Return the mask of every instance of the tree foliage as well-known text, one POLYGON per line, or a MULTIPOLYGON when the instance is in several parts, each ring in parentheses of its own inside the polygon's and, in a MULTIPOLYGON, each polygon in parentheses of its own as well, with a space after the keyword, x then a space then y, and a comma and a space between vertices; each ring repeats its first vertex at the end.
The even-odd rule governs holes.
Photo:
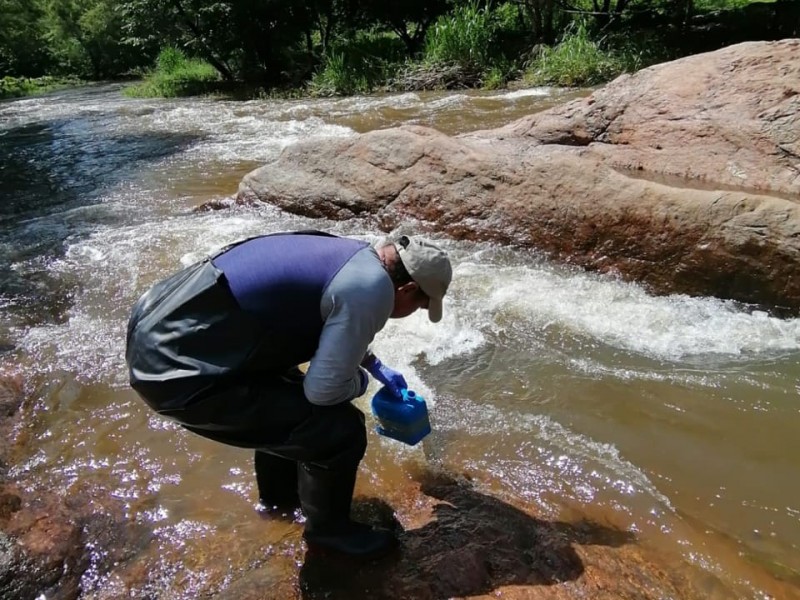
POLYGON ((406 0, 402 2, 388 2, 384 0, 358 0, 359 9, 379 27, 385 30, 395 33, 405 44, 409 55, 414 55, 420 50, 428 29, 434 22, 450 8, 450 4, 445 0, 406 0))
POLYGON ((144 54, 125 43, 123 31, 123 15, 118 3, 111 0, 0 0, 0 75, 26 76, 53 75, 75 75, 95 79, 118 76, 135 67, 150 62, 154 54, 144 54))
POLYGON ((29 75, 38 76, 44 73, 48 65, 48 56, 44 50, 45 46, 43 23, 44 13, 42 6, 38 3, 30 0, 0 0, 0 75, 29 75))
MULTIPOLYGON (((43 75, 112 78, 151 67, 162 48, 174 47, 191 59, 200 59, 211 65, 224 81, 250 83, 260 87, 304 85, 314 77, 331 82, 371 82, 373 77, 383 77, 387 69, 400 69, 405 61, 435 54, 440 63, 448 61, 470 66, 511 72, 514 64, 541 44, 551 45, 563 38, 566 26, 577 18, 588 20, 591 36, 601 39, 622 30, 622 36, 647 30, 654 31, 668 44, 690 45, 686 32, 697 11, 710 3, 735 3, 738 11, 753 0, 405 0, 401 2, 371 0, 0 0, 0 76, 33 77, 43 75), (395 48, 401 48, 405 55, 398 59, 395 48), (389 36, 394 43, 387 45, 381 38, 389 36), (671 37, 660 35, 670 29, 671 37), (390 47, 388 55, 379 54, 390 47)), ((776 22, 781 24, 781 35, 795 35, 800 27, 795 10, 758 17, 765 23, 760 39, 770 39, 776 22)), ((695 35, 693 44, 699 49, 733 38, 724 30, 719 33, 720 40, 695 35)), ((743 12, 734 27, 753 28, 757 22, 743 12)), ((780 0, 758 6, 791 8, 792 0, 780 0)))

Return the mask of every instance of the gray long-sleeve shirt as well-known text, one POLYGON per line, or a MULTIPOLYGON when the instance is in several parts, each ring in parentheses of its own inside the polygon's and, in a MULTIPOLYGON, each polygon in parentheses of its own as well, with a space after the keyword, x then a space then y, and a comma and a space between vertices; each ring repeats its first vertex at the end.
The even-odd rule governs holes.
POLYGON ((321 405, 331 405, 351 400, 363 393, 363 383, 365 375, 361 374, 359 366, 377 332, 384 327, 391 314, 394 304, 394 287, 374 248, 366 247, 359 251, 341 268, 323 292, 320 309, 324 323, 317 350, 312 358, 304 382, 304 393, 311 403, 321 405))

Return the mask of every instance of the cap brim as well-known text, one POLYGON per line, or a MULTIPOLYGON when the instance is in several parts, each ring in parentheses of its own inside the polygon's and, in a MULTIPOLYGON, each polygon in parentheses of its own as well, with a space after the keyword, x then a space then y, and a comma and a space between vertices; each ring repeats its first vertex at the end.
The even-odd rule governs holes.
POLYGON ((428 309, 429 320, 435 323, 439 322, 442 318, 443 310, 443 304, 441 299, 432 298, 429 298, 428 309))

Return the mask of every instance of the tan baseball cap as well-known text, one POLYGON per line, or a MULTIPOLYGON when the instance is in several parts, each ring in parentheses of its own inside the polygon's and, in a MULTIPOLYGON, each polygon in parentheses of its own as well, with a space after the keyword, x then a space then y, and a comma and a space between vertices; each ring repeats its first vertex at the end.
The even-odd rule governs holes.
POLYGON ((450 261, 446 252, 438 246, 422 239, 402 236, 396 245, 400 257, 408 273, 430 299, 428 309, 430 322, 437 322, 441 321, 443 308, 442 301, 452 279, 452 269, 450 261))

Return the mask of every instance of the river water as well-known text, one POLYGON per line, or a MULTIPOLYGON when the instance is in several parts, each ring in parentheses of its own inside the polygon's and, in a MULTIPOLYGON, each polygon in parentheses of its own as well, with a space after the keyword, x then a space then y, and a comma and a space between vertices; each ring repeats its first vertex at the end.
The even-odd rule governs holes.
MULTIPOLYGON (((234 195, 240 178, 294 141, 314 136, 345 136, 406 123, 429 125, 451 134, 494 127, 572 97, 546 88, 507 92, 407 94, 327 100, 226 102, 208 99, 148 100, 123 98, 119 86, 98 86, 0 104, 0 367, 22 373, 29 386, 29 440, 12 472, 32 488, 69 489, 87 482, 124 503, 132 520, 151 526, 153 535, 139 558, 148 574, 137 584, 99 573, 83 582, 87 597, 196 597, 201 591, 223 590, 260 555, 296 557, 300 528, 257 520, 250 454, 203 440, 151 415, 125 385, 124 329, 130 305, 153 281, 238 238, 259 233, 312 227, 377 241, 381 235, 364 222, 332 223, 284 215, 270 208, 240 208, 208 213, 192 212, 197 204, 234 195)), ((781 319, 713 298, 653 297, 638 286, 552 264, 537 254, 443 239, 454 260, 455 278, 443 322, 434 326, 421 315, 390 323, 374 342, 376 354, 405 373, 410 384, 430 401, 435 431, 422 452, 372 435, 357 491, 381 496, 406 478, 410 463, 435 459, 457 472, 471 473, 495 496, 522 498, 540 514, 553 519, 588 518, 636 533, 639 541, 675 558, 677 567, 709 576, 728 597, 800 597, 800 366, 800 319, 781 319)))

